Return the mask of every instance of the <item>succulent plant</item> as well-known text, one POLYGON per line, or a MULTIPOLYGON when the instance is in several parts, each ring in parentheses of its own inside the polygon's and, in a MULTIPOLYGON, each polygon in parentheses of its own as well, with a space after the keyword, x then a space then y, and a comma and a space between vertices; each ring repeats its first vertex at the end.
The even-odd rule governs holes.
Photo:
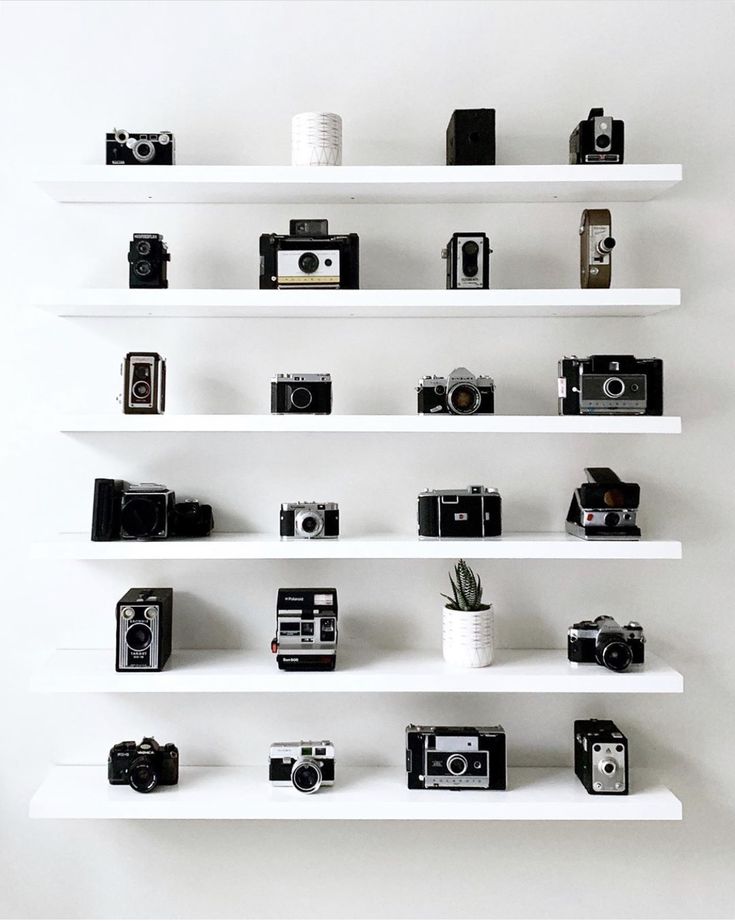
POLYGON ((452 587, 453 597, 442 593, 443 597, 449 602, 447 606, 450 610, 465 611, 474 611, 486 609, 487 605, 482 605, 482 595, 483 591, 480 577, 476 575, 464 560, 460 559, 454 569, 454 578, 450 573, 450 582, 452 587))

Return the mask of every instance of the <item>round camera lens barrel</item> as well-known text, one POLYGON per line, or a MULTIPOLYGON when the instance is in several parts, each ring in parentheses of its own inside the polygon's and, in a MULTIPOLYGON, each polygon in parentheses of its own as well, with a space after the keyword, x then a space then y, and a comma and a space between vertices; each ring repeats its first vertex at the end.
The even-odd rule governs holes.
POLYGON ((313 400, 312 392, 306 387, 296 387, 291 389, 290 394, 290 402, 293 407, 300 410, 305 410, 312 404, 313 400))
POLYGON ((152 272, 152 264, 147 260, 137 260, 133 266, 135 274, 141 277, 148 277, 152 272))
POLYGON ((481 402, 481 396, 476 386, 470 383, 464 382, 452 387, 449 391, 447 397, 447 401, 450 411, 456 414, 471 414, 477 411, 481 402))
POLYGON ((610 398, 614 399, 622 396, 625 391, 625 383, 620 377, 610 377, 605 380, 603 384, 603 392, 610 398))
POLYGON ((315 761, 303 761, 296 764, 292 771, 292 782, 295 788, 301 792, 308 793, 315 793, 319 788, 322 781, 322 772, 320 767, 315 761))
POLYGON ((604 666, 614 671, 624 671, 631 665, 633 657, 632 652, 628 644, 621 641, 614 641, 607 644, 601 651, 601 659, 604 666))
POLYGON ((300 255, 298 261, 298 266, 301 271, 307 274, 313 274, 319 267, 319 258, 314 252, 305 252, 300 255))
POLYGON ((604 523, 608 527, 615 527, 619 525, 620 521, 620 514, 617 512, 610 512, 605 515, 604 523))
POLYGON ((596 137, 595 142, 596 146, 600 148, 608 148, 611 144, 611 139, 610 135, 606 134, 601 134, 596 137))
POLYGON ((158 775, 154 766, 147 756, 141 756, 135 760, 129 769, 128 774, 128 778, 131 788, 141 793, 149 793, 153 791, 158 784, 158 775))

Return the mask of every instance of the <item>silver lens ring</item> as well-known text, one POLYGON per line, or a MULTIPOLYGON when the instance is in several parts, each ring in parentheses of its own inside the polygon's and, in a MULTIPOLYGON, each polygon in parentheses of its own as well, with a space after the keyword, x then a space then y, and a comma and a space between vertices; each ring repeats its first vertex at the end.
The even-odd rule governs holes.
POLYGON ((477 411, 481 402, 481 396, 477 387, 472 383, 465 381, 460 381, 449 389, 447 395, 447 402, 450 412, 457 414, 471 414, 477 411), (455 393, 460 389, 471 393, 473 402, 468 408, 458 407, 455 403, 455 393))
POLYGON ((299 791, 307 794, 311 794, 317 792, 321 785, 323 778, 322 772, 319 763, 308 758, 304 758, 296 762, 293 766, 291 774, 292 785, 299 791))
POLYGON ((611 777, 616 773, 618 766, 616 760, 609 758, 604 758, 598 764, 598 769, 605 777, 611 777))
POLYGON ((302 510, 295 515, 295 533, 301 536, 311 538, 317 537, 322 533, 324 525, 324 519, 310 510, 302 510), (306 522, 314 522, 313 528, 306 522))
POLYGON ((155 149, 153 141, 149 140, 137 140, 132 148, 133 155, 139 162, 143 163, 150 162, 155 156, 155 149), (141 153, 140 149, 142 145, 148 148, 148 153, 141 153))
POLYGON ((619 377, 612 377, 607 379, 606 379, 603 385, 603 390, 606 396, 612 399, 616 399, 623 395, 625 391, 625 384, 619 377), (611 389, 611 385, 614 385, 614 390, 611 389), (613 391, 618 389, 618 393, 613 391))
POLYGON ((448 758, 446 763, 447 769, 452 775, 457 776, 463 775, 468 770, 468 763, 466 757, 460 754, 453 754, 448 758))

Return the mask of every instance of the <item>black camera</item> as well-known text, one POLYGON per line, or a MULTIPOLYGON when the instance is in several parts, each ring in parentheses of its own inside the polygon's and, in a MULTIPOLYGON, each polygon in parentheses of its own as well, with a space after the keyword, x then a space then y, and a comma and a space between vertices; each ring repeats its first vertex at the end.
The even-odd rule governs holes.
POLYGON ((467 539, 496 537, 501 535, 501 497, 496 489, 489 489, 483 486, 470 486, 466 489, 454 490, 428 490, 418 495, 418 534, 420 538, 452 538, 467 539))
POLYGON ((328 234, 328 221, 322 219, 290 220, 290 231, 289 235, 263 234, 260 238, 260 289, 295 288, 326 288, 359 289, 359 238, 357 234, 333 235, 328 234))
POLYGON ((489 245, 489 239, 485 233, 479 233, 454 233, 447 245, 442 251, 442 258, 446 260, 446 289, 490 289, 490 255, 492 251, 489 245))
POLYGON ((339 534, 339 509, 337 503, 295 502, 295 503, 282 503, 280 513, 280 537, 287 539, 304 539, 337 538, 339 534))
POLYGON ((302 588, 290 589, 282 588, 278 590, 277 602, 276 635, 271 644, 271 651, 276 654, 278 668, 289 671, 330 671, 335 669, 338 632, 337 621, 337 593, 335 588, 302 588))
POLYGON ((269 760, 269 780, 275 786, 292 786, 298 791, 309 794, 315 793, 323 786, 330 786, 334 784, 335 776, 335 751, 333 743, 327 740, 274 743, 270 746, 269 760))
POLYGON ((108 780, 111 785, 128 785, 138 793, 150 793, 159 786, 177 785, 179 775, 179 755, 177 747, 172 743, 161 746, 153 737, 144 737, 140 744, 133 741, 125 741, 114 745, 110 751, 108 761, 108 780))
POLYGON ((476 727, 421 726, 410 724, 406 727, 406 768, 409 789, 448 789, 452 790, 475 789, 505 790, 507 786, 506 737, 502 726, 476 727))
POLYGON ((162 485, 153 483, 133 484, 123 480, 95 478, 91 539, 95 541, 167 539, 173 537, 207 537, 214 527, 212 507, 191 499, 176 503, 174 491, 162 485))
POLYGON ((162 414, 165 410, 166 361, 157 352, 128 352, 120 369, 123 379, 122 405, 124 414, 162 414))
POLYGON ((610 468, 584 468, 589 482, 580 485, 574 492, 566 520, 566 531, 571 535, 589 540, 634 540, 640 538, 641 532, 636 523, 640 497, 640 486, 636 483, 622 482, 610 468))
POLYGON ((663 361, 656 358, 638 359, 631 355, 593 355, 587 358, 565 357, 559 363, 558 394, 560 415, 654 415, 659 416, 663 414, 663 361))
POLYGON ((629 793, 628 740, 611 720, 575 720, 574 727, 574 753, 575 773, 589 794, 598 795, 624 795, 629 793))
POLYGON ((568 631, 568 660, 576 664, 596 663, 613 671, 621 672, 633 665, 642 664, 644 660, 645 639, 642 626, 636 622, 631 622, 622 626, 610 616, 599 616, 594 621, 586 620, 573 624, 568 631))
POLYGON ((168 289, 167 270, 167 265, 170 260, 170 254, 161 234, 145 233, 135 233, 129 247, 128 259, 129 265, 129 288, 134 289, 140 288, 151 289, 168 289))
POLYGON ((427 376, 418 381, 418 412, 425 414, 445 413, 462 415, 475 414, 492 414, 494 410, 494 380, 486 375, 475 376, 468 369, 461 367, 453 370, 447 377, 427 376))
POLYGON ((162 671, 171 653, 173 604, 173 588, 131 588, 116 605, 117 642, 116 671, 162 671))
POLYGON ((330 414, 332 407, 332 383, 330 374, 318 373, 309 373, 305 374, 277 374, 271 381, 271 412, 275 414, 295 413, 318 414, 330 414))
POLYGON ((570 135, 569 144, 569 160, 570 164, 611 163, 623 163, 624 151, 624 122, 604 115, 604 108, 591 108, 587 120, 580 122, 570 135))
POLYGON ((446 133, 446 165, 494 165, 496 161, 495 109, 468 109, 454 111, 449 122, 446 133))
POLYGON ((106 165, 139 165, 143 164, 173 165, 175 161, 175 140, 172 132, 168 131, 149 133, 132 133, 122 129, 113 129, 112 133, 106 133, 106 165))

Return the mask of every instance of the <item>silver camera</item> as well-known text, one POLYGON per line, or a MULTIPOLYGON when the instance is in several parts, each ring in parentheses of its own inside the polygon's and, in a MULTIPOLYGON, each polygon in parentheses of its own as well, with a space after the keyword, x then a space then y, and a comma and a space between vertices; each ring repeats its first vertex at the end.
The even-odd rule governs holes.
POLYGON ((301 792, 309 794, 317 792, 321 786, 333 786, 335 775, 335 752, 333 743, 329 741, 303 741, 299 742, 273 743, 270 748, 269 767, 269 780, 276 786, 292 786, 301 792))
POLYGON ((445 413, 462 415, 473 414, 492 414, 494 410, 494 381, 492 377, 485 375, 476 376, 464 367, 457 367, 447 377, 435 376, 426 376, 418 381, 418 412, 425 414, 445 413))
POLYGON ((339 509, 337 503, 296 502, 296 503, 282 503, 280 515, 280 538, 293 539, 337 538, 339 534, 339 509))

